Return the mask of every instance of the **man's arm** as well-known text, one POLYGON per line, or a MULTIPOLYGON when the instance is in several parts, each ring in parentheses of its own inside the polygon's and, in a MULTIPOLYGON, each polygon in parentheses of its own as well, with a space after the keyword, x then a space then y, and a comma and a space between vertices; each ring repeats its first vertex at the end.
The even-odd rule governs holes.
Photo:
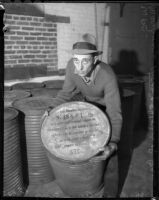
POLYGON ((116 75, 112 75, 108 81, 108 82, 105 86, 104 97, 106 108, 106 112, 108 115, 110 121, 111 127, 111 137, 110 142, 118 143, 120 139, 121 130, 122 126, 122 118, 121 103, 119 90, 116 77, 114 76, 116 75))
POLYGON ((66 72, 64 84, 62 90, 59 91, 56 97, 53 102, 53 106, 55 107, 62 104, 63 103, 70 101, 72 97, 73 97, 76 90, 76 87, 73 81, 71 76, 72 76, 73 73, 71 69, 71 60, 70 60, 67 65, 66 70, 66 72))
POLYGON ((120 96, 117 81, 115 76, 112 72, 112 74, 107 81, 108 81, 105 85, 104 93, 104 97, 106 108, 106 112, 110 121, 111 129, 111 136, 110 141, 107 146, 100 149, 99 151, 104 152, 100 155, 102 156, 96 156, 91 159, 92 162, 97 162, 101 160, 105 160, 113 154, 117 149, 117 143, 118 143, 120 139, 120 135, 122 126, 122 122, 121 103, 120 96))

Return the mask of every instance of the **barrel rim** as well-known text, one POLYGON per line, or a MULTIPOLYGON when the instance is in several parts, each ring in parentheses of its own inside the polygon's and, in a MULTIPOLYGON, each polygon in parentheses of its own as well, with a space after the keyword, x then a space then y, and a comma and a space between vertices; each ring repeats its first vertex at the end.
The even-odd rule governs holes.
MULTIPOLYGON (((9 91, 6 91, 4 92, 4 97, 5 99, 14 99, 14 97, 13 98, 12 97, 11 98, 10 97, 5 97, 5 93, 15 94, 16 96, 15 98, 19 98, 17 97, 18 94, 23 95, 23 99, 24 97, 28 97, 28 95, 30 96, 31 94, 29 91, 23 91, 23 90, 16 90, 17 89, 9 90, 9 91), (17 94, 16 94, 17 93, 17 94)), ((7 94, 6 94, 7 95, 7 94)))
POLYGON ((4 107, 4 115, 5 117, 5 110, 7 113, 7 110, 10 110, 12 112, 13 110, 14 114, 13 112, 14 115, 9 117, 10 118, 6 118, 4 117, 4 124, 6 122, 10 122, 10 121, 15 119, 18 115, 19 114, 18 110, 12 107, 4 107))
POLYGON ((51 106, 52 106, 51 103, 47 105, 43 105, 45 106, 41 108, 42 107, 33 107, 33 106, 31 107, 27 106, 27 103, 33 101, 31 100, 36 100, 40 102, 40 100, 52 100, 53 102, 54 98, 50 97, 42 96, 38 97, 40 96, 35 96, 33 97, 25 98, 17 100, 16 100, 12 103, 13 107, 14 107, 19 110, 23 112, 29 113, 33 113, 35 112, 39 113, 40 111, 40 113, 45 111, 46 110, 51 106))
POLYGON ((22 83, 17 83, 13 85, 12 86, 13 90, 14 88, 17 89, 33 89, 31 87, 27 87, 28 84, 28 86, 31 85, 29 86, 33 85, 33 86, 37 85, 38 87, 38 85, 42 87, 44 87, 44 83, 42 82, 24 82, 22 83))

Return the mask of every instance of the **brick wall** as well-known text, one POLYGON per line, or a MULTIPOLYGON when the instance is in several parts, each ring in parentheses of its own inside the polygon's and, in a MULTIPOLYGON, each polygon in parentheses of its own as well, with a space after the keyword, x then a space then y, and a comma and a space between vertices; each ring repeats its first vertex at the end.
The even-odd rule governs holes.
POLYGON ((4 19, 5 17, 5 25, 7 26, 7 30, 4 37, 5 47, 5 54, 4 59, 5 65, 5 69, 9 68, 38 67, 42 70, 48 68, 52 70, 57 70, 57 61, 58 63, 57 54, 57 24, 55 23, 46 21, 43 17, 27 16, 21 15, 5 14, 4 19))
MULTIPOLYGON (((105 4, 97 4, 97 21, 96 23, 95 4, 93 3, 47 3, 21 4, 11 3, 9 4, 5 4, 6 10, 4 19, 5 23, 8 27, 8 30, 5 34, 5 80, 16 79, 18 74, 18 79, 30 78, 42 76, 59 75, 64 75, 65 73, 66 64, 72 55, 70 51, 74 42, 76 42, 82 33, 90 33, 96 36, 98 31, 98 44, 101 44, 103 40, 103 33, 104 25, 103 27, 105 8, 105 4)), ((100 45, 98 49, 102 50, 100 45)))

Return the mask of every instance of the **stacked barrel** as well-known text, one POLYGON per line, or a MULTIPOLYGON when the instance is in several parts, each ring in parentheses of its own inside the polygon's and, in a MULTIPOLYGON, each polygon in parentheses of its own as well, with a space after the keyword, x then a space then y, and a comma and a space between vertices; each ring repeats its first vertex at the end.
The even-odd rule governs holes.
POLYGON ((23 180, 22 167, 21 158, 20 139, 20 135, 18 117, 18 112, 16 109, 12 108, 5 108, 4 111, 4 159, 4 163, 3 170, 4 168, 3 177, 3 184, 4 186, 3 191, 3 195, 6 196, 23 196, 25 192, 26 188, 26 187, 23 180))
POLYGON ((37 96, 35 97, 39 96, 43 96, 55 98, 59 90, 58 89, 48 88, 34 88, 36 89, 32 89, 31 92, 32 96, 37 96))
POLYGON ((44 84, 43 83, 35 82, 26 82, 24 83, 18 83, 13 85, 12 88, 16 90, 22 90, 29 91, 29 93, 31 89, 36 88, 40 88, 44 87, 44 84))
POLYGON ((43 115, 45 111, 48 107, 52 105, 53 101, 53 98, 38 96, 39 97, 32 97, 15 101, 12 105, 19 110, 24 116, 24 121, 26 140, 27 158, 29 182, 29 184, 41 184, 45 183, 50 182, 54 179, 51 168, 42 144, 41 142, 40 133, 42 118, 43 115))
MULTIPOLYGON (((63 86, 64 82, 63 80, 53 80, 51 81, 47 81, 43 82, 45 86, 45 89, 50 90, 49 93, 53 94, 53 98, 54 96, 55 98, 58 93, 60 89, 61 90, 63 86)), ((81 93, 77 93, 72 97, 71 101, 84 101, 83 97, 81 93)))
POLYGON ((40 96, 44 96, 54 98, 56 97, 59 91, 60 90, 61 90, 63 85, 63 81, 57 80, 58 81, 54 80, 49 80, 51 81, 44 81, 42 84, 45 86, 42 88, 32 88, 30 92, 31 92, 32 96, 36 96, 34 97, 40 96))
POLYGON ((9 90, 4 91, 4 107, 12 107, 12 103, 16 100, 18 99, 22 99, 30 96, 30 92, 26 91, 16 90, 9 90))

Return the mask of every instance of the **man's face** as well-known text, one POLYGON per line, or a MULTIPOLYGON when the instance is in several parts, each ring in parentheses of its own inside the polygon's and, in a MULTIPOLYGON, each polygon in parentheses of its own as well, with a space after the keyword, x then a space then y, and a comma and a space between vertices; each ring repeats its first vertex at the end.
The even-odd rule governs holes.
POLYGON ((77 72, 79 76, 83 76, 83 77, 87 75, 90 71, 93 66, 94 62, 94 57, 91 55, 90 54, 86 55, 80 55, 74 54, 73 57, 73 61, 76 68, 77 72))

